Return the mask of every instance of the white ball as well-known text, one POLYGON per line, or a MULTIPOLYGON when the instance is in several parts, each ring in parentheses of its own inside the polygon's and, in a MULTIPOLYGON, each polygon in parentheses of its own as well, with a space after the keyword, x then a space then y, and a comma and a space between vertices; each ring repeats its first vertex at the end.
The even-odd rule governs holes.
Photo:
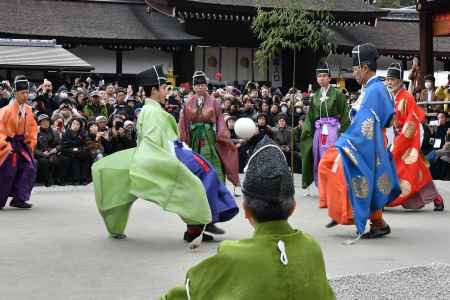
POLYGON ((255 123, 252 119, 248 118, 239 118, 235 123, 234 128, 236 135, 241 138, 247 140, 249 139, 256 134, 257 130, 256 124, 255 123))

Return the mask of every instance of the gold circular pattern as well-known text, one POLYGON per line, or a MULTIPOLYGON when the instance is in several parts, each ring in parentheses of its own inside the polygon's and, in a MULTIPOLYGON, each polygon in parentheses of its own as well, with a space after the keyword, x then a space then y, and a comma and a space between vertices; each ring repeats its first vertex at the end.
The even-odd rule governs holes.
POLYGON ((354 193, 358 198, 362 198, 364 199, 368 197, 369 191, 368 181, 366 177, 362 176, 357 176, 352 178, 352 188, 354 193))
POLYGON ((377 182, 377 186, 380 192, 381 192, 386 195, 388 195, 390 194, 392 189, 392 184, 389 175, 385 172, 383 175, 378 178, 377 182))
POLYGON ((419 155, 417 149, 413 148, 408 148, 402 156, 401 158, 404 163, 408 165, 410 165, 416 163, 418 159, 419 155))
POLYGON ((405 113, 406 109, 406 103, 405 99, 402 99, 399 103, 397 107, 398 111, 402 112, 400 113, 405 113))
POLYGON ((361 126, 361 132, 367 139, 372 140, 374 137, 375 130, 374 129, 374 120, 373 118, 369 118, 363 122, 361 126))
POLYGON ((401 195, 399 196, 404 197, 405 197, 409 195, 411 193, 412 187, 411 189, 411 184, 406 180, 401 179, 400 181, 401 195))
POLYGON ((407 139, 410 139, 414 137, 416 132, 416 128, 417 126, 415 122, 413 122, 409 121, 411 122, 406 122, 402 129, 402 132, 407 139))

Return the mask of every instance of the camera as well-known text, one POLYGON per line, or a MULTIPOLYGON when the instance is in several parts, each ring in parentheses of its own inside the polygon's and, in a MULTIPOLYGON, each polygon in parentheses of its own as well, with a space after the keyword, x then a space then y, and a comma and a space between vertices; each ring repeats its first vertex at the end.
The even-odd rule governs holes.
POLYGON ((121 121, 116 121, 114 127, 115 125, 115 129, 118 130, 123 127, 123 124, 125 124, 121 121))

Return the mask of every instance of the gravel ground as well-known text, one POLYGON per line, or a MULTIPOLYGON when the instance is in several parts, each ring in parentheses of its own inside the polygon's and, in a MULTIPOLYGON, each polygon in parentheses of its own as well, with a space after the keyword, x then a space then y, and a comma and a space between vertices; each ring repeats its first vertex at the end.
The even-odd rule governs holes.
POLYGON ((378 273, 364 274, 340 277, 330 280, 338 299, 347 300, 355 299, 362 300, 366 299, 375 300, 379 299, 388 300, 400 299, 417 300, 427 300, 450 299, 450 265, 446 264, 432 264, 424 266, 416 266, 378 273))

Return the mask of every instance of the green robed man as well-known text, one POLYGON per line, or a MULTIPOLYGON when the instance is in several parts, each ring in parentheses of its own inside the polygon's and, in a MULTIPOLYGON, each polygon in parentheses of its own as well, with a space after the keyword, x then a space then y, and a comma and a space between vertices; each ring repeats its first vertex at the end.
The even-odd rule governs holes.
POLYGON ((254 146, 253 154, 249 161, 243 187, 245 217, 256 230, 252 238, 236 241, 225 241, 219 246, 218 253, 190 269, 187 274, 184 286, 174 288, 160 298, 160 300, 210 300, 214 299, 229 300, 247 300, 251 299, 268 300, 300 299, 305 300, 334 300, 335 295, 327 280, 323 256, 319 245, 311 236, 299 230, 293 229, 287 220, 295 208, 293 179, 286 160, 282 152, 269 137, 257 134, 248 142, 254 146))

